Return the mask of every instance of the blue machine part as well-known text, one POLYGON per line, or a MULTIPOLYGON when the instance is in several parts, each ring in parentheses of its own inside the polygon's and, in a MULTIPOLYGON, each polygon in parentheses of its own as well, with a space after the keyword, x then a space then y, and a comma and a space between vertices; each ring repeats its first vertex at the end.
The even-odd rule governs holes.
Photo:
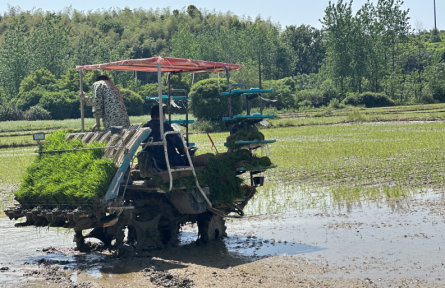
POLYGON ((248 90, 241 89, 237 89, 233 90, 230 92, 220 92, 221 96, 236 96, 248 93, 250 94, 254 93, 261 94, 269 93, 273 92, 273 89, 266 89, 252 88, 248 90))
MULTIPOLYGON (((170 124, 174 124, 185 125, 187 122, 185 119, 175 119, 170 122, 172 123, 169 123, 169 119, 165 119, 167 120, 165 122, 170 124)), ((192 124, 196 121, 192 119, 189 119, 188 121, 188 124, 192 124)))
POLYGON ((251 115, 238 115, 231 117, 223 117, 222 120, 226 122, 236 122, 244 120, 254 120, 258 119, 259 120, 265 118, 274 118, 275 116, 274 114, 268 115, 263 115, 259 113, 255 113, 251 115))
MULTIPOLYGON (((186 101, 186 97, 184 96, 171 96, 171 100, 176 101, 186 101)), ((157 97, 151 97, 147 96, 146 99, 149 100, 157 101, 160 99, 157 97)), ((168 95, 162 95, 162 100, 164 101, 168 101, 168 95)))
POLYGON ((148 137, 152 130, 148 128, 141 128, 144 130, 139 136, 129 149, 127 154, 125 155, 123 160, 114 177, 104 198, 104 202, 114 199, 118 193, 120 184, 124 177, 124 175, 130 164, 131 160, 144 140, 148 137))

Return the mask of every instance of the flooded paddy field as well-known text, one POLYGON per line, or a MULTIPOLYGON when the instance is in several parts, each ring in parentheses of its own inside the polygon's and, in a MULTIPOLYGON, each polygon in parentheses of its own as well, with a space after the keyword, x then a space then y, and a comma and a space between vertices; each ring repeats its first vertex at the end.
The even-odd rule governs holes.
MULTIPOLYGON (((278 168, 265 173, 265 183, 246 208, 246 219, 227 221, 228 237, 221 241, 205 244, 196 243, 197 227, 183 226, 180 246, 162 250, 149 250, 121 255, 100 246, 95 251, 85 254, 74 250, 73 231, 53 228, 14 228, 14 222, 0 217, 0 287, 137 287, 313 287, 445 287, 445 247, 444 148, 445 123, 441 122, 380 122, 342 125, 291 127, 263 130, 267 139, 277 139, 277 143, 270 145, 270 158, 278 168)), ((16 189, 21 175, 35 155, 32 148, 0 148, 0 196, 3 207, 13 205, 12 191, 16 189)), ((212 152, 206 135, 198 134, 191 137, 203 153, 212 152)), ((219 149, 228 133, 211 133, 219 149)))
POLYGON ((322 209, 309 209, 271 215, 252 216, 228 222, 228 237, 223 240, 201 245, 195 242, 197 238, 197 227, 185 226, 181 234, 181 244, 177 247, 144 251, 120 256, 113 251, 99 249, 86 254, 75 251, 71 231, 65 229, 41 228, 13 228, 13 222, 0 217, 0 232, 2 236, 0 240, 0 287, 44 286, 57 287, 127 287, 135 286, 162 287, 197 287, 297 287, 445 287, 445 194, 432 191, 428 194, 396 200, 347 205, 336 205, 322 209))

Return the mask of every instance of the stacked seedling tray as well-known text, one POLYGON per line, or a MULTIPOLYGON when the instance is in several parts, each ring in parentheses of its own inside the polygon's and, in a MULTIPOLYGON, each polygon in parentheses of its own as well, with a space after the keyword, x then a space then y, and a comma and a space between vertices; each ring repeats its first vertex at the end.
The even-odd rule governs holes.
MULTIPOLYGON (((235 85, 229 85, 229 90, 228 92, 221 92, 221 95, 228 97, 229 105, 229 116, 221 118, 230 128, 230 135, 224 145, 228 147, 229 153, 244 149, 249 151, 252 155, 255 150, 261 148, 263 151, 264 147, 268 152, 268 144, 276 143, 276 139, 268 140, 264 139, 264 136, 258 130, 256 124, 268 119, 274 118, 275 114, 269 115, 265 115, 258 113, 254 113, 250 115, 249 101, 263 94, 273 92, 273 89, 265 89, 253 88, 249 89, 243 84, 237 84, 235 85), (245 95, 247 111, 247 115, 232 115, 230 104, 232 97, 241 97, 245 95), (247 89, 238 89, 230 90, 234 86, 241 86, 247 89)), ((252 177, 269 169, 278 167, 274 165, 260 165, 253 167, 249 165, 246 167, 237 167, 237 173, 241 174, 249 171, 252 186, 262 186, 264 181, 264 177, 252 177)))

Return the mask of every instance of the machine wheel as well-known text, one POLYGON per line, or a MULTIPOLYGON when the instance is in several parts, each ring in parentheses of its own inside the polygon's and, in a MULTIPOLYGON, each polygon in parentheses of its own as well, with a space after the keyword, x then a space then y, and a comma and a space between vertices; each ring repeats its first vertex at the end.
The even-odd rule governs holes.
POLYGON ((198 232, 200 240, 205 243, 210 241, 219 239, 227 236, 226 231, 225 220, 220 216, 216 215, 211 212, 207 212, 198 215, 198 232))
POLYGON ((131 220, 130 225, 133 229, 133 237, 136 238, 136 246, 135 250, 139 251, 146 247, 163 247, 160 233, 158 229, 159 219, 160 221, 161 214, 154 214, 151 219, 140 219, 144 221, 138 221, 136 217, 131 220))
POLYGON ((127 224, 129 216, 128 213, 124 212, 119 217, 117 221, 114 225, 107 227, 97 227, 87 234, 83 235, 81 230, 76 231, 74 238, 74 242, 76 242, 78 250, 82 252, 87 251, 86 246, 90 246, 84 242, 86 238, 95 238, 101 241, 106 247, 110 247, 121 248, 123 245, 125 234, 124 230, 127 224), (112 242, 114 239, 114 243, 112 242))
POLYGON ((177 246, 179 243, 179 237, 180 225, 179 221, 173 220, 168 223, 168 225, 163 225, 159 224, 159 227, 158 227, 162 241, 163 244, 166 245, 173 246, 177 246))
POLYGON ((75 230, 75 233, 73 241, 74 242, 76 243, 76 247, 79 252, 89 252, 90 250, 90 246, 85 243, 83 233, 82 235, 82 230, 75 230))
POLYGON ((101 241, 104 245, 105 246, 111 246, 111 243, 114 235, 111 235, 105 232, 106 228, 98 227, 99 228, 95 228, 90 232, 86 235, 82 237, 87 238, 95 238, 101 241))

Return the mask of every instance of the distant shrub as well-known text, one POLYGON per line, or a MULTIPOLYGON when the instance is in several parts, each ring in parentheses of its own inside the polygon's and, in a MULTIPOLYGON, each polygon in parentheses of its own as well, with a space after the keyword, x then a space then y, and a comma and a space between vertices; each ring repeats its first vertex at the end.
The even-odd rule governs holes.
POLYGON ((327 79, 320 84, 319 90, 320 90, 323 97, 322 102, 323 100, 323 105, 327 105, 333 98, 335 98, 339 99, 340 102, 344 97, 340 97, 342 96, 338 94, 335 86, 332 80, 328 79, 327 79))
POLYGON ((348 113, 348 121, 355 122, 361 122, 365 120, 365 117, 357 110, 353 111, 348 113))
MULTIPOLYGON (((226 81, 220 79, 220 84, 218 87, 218 79, 213 78, 202 80, 194 84, 190 92, 191 97, 190 106, 190 110, 199 120, 212 120, 221 121, 224 114, 228 111, 227 97, 220 95, 220 92, 226 91, 226 81)), ((234 115, 241 113, 242 109, 242 101, 241 97, 232 97, 231 103, 232 107, 232 111, 234 115)), ((232 85, 236 82, 231 81, 232 85)))
POLYGON ((25 114, 23 111, 9 107, 5 105, 1 105, 3 106, 0 106, 0 121, 14 121, 25 120, 25 114))
POLYGON ((380 93, 365 92, 361 94, 356 96, 349 96, 345 98, 342 102, 343 104, 348 105, 355 105, 353 106, 361 105, 365 105, 366 108, 379 107, 394 106, 395 104, 393 100, 389 98, 384 94, 380 93))
POLYGON ((197 121, 192 125, 193 129, 195 129, 199 131, 208 132, 206 133, 214 132, 214 125, 212 125, 211 121, 197 121))
POLYGON ((32 107, 27 111, 25 112, 21 110, 6 106, 0 106, 0 121, 19 121, 26 120, 30 121, 37 120, 50 120, 51 116, 49 112, 42 108, 43 107, 37 106, 32 107))
POLYGON ((317 113, 316 113, 312 116, 315 117, 326 117, 327 116, 325 112, 319 112, 317 113))
POLYGON ((39 105, 50 113, 52 118, 56 120, 61 120, 69 118, 78 118, 79 112, 79 95, 75 92, 71 92, 67 90, 56 92, 46 92, 39 101, 39 105))
POLYGON ((264 94, 263 97, 268 97, 266 98, 278 101, 273 104, 279 109, 285 109, 296 108, 296 103, 294 93, 295 93, 296 81, 289 77, 277 80, 272 80, 264 81, 263 88, 267 89, 271 89, 275 90, 271 93, 264 94))
POLYGON ((307 106, 320 107, 325 104, 325 99, 323 95, 323 92, 318 90, 301 90, 296 93, 296 102, 297 100, 299 106, 307 106))
POLYGON ((16 108, 20 110, 25 111, 34 106, 38 104, 40 100, 47 91, 41 87, 38 87, 30 91, 19 93, 17 102, 16 103, 16 108))
POLYGON ((121 89, 120 91, 123 97, 124 103, 127 110, 128 115, 131 116, 139 116, 144 114, 144 108, 143 110, 144 101, 141 96, 133 91, 126 89, 121 89))
POLYGON ((337 98, 333 98, 329 103, 328 108, 335 109, 340 109, 345 108, 345 104, 341 103, 337 98))
POLYGON ((422 93, 419 98, 417 102, 419 103, 426 104, 432 104, 437 102, 434 98, 434 96, 430 93, 422 93))
POLYGON ((25 112, 26 120, 30 121, 39 120, 51 120, 52 118, 50 113, 46 110, 40 106, 37 105, 30 108, 30 109, 25 112))

